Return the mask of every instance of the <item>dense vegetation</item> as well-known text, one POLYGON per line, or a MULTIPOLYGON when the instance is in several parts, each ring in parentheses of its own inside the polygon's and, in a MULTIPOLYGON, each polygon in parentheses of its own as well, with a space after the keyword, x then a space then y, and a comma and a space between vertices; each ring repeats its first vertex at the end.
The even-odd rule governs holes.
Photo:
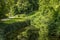
POLYGON ((0 0, 0 40, 60 40, 60 0, 0 0))

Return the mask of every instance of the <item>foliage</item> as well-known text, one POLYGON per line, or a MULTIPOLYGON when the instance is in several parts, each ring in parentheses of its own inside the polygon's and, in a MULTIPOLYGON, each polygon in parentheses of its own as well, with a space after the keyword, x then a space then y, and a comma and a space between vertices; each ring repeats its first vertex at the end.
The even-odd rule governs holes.
POLYGON ((0 24, 0 29, 4 30, 3 31, 4 36, 3 34, 4 38, 5 36, 5 40, 59 40, 60 38, 60 0, 5 0, 7 1, 3 0, 0 0, 0 19, 2 19, 8 17, 9 18, 10 17, 14 17, 15 15, 15 18, 10 19, 5 21, 1 21, 0 24), (20 16, 16 18, 16 16, 16 15, 20 16), (27 21, 28 19, 30 21, 27 21), (26 18, 27 20, 25 20, 26 18))
POLYGON ((1 18, 5 18, 8 17, 4 14, 8 13, 8 9, 5 2, 6 1, 0 0, 0 20, 1 18))

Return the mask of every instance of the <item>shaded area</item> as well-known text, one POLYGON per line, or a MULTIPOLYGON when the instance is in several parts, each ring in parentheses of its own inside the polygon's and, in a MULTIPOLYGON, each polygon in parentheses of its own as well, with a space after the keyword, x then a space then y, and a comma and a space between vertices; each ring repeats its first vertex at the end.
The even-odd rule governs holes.
POLYGON ((49 22, 51 24, 47 25, 50 27, 48 28, 49 30, 48 34, 49 40, 58 40, 57 30, 58 28, 57 21, 58 23, 57 17, 58 19, 58 11, 56 11, 52 8, 54 7, 50 8, 54 11, 54 17, 53 15, 54 19, 49 22))
POLYGON ((9 24, 3 23, 5 22, 0 22, 0 40, 12 40, 15 39, 17 35, 21 32, 25 30, 24 28, 27 27, 29 27, 30 23, 30 20, 27 20, 23 22, 17 22, 9 24), (13 38, 13 39, 12 39, 12 38, 13 38))
POLYGON ((50 24, 49 27, 49 33, 48 31, 49 38, 50 40, 54 40, 57 39, 57 34, 56 36, 57 29, 56 31, 57 27, 57 24, 56 26, 55 22, 54 22, 50 24))
POLYGON ((6 40, 13 40, 19 33, 20 32, 24 31, 24 28, 30 25, 30 21, 26 21, 24 22, 18 22, 10 24, 4 29, 5 39, 6 40))
POLYGON ((5 18, 6 18, 8 17, 4 14, 7 14, 9 11, 7 6, 6 5, 5 1, 1 0, 0 1, 0 19, 5 18))
POLYGON ((15 15, 18 14, 30 14, 34 11, 38 10, 39 8, 39 6, 38 1, 40 0, 25 0, 27 1, 21 0, 19 5, 14 7, 15 11, 15 15), (18 8, 18 6, 19 6, 19 7, 18 8))
POLYGON ((38 40, 39 36, 39 29, 35 28, 32 28, 27 31, 28 40, 38 40))
POLYGON ((30 24, 30 20, 24 21, 24 22, 15 22, 10 24, 6 24, 4 23, 3 22, 1 23, 1 28, 3 31, 2 31, 3 32, 3 35, 2 36, 4 37, 2 38, 3 40, 38 40, 39 37, 39 29, 36 28, 34 27, 30 24), (17 36, 19 36, 20 33, 22 33, 22 32, 26 32, 27 35, 26 36, 23 36, 24 34, 23 35, 20 35, 21 36, 21 39, 18 39, 17 36), (26 36, 28 36, 26 37, 26 36), (27 31, 26 31, 27 30, 27 31))
POLYGON ((5 40, 4 35, 4 30, 7 26, 9 24, 6 24, 2 22, 0 22, 0 40, 5 40))

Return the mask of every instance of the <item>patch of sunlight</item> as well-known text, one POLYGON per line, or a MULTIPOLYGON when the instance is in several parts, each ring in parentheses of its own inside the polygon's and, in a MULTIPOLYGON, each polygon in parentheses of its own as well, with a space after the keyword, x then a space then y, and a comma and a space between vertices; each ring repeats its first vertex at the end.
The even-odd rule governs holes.
POLYGON ((28 20, 24 18, 25 19, 19 18, 15 18, 17 19, 13 18, 12 18, 6 21, 4 21, 4 23, 8 23, 8 24, 16 22, 22 22, 28 20))

